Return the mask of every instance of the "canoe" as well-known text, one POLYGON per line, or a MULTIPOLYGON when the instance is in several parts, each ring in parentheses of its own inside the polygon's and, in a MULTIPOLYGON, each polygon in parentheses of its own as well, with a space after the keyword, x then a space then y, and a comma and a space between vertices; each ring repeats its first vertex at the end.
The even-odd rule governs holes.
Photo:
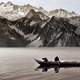
POLYGON ((45 67, 52 67, 50 66, 55 67, 55 66, 64 67, 80 67, 80 62, 73 62, 75 61, 71 62, 59 62, 59 63, 52 61, 45 62, 40 60, 35 59, 35 60, 40 66, 45 67))

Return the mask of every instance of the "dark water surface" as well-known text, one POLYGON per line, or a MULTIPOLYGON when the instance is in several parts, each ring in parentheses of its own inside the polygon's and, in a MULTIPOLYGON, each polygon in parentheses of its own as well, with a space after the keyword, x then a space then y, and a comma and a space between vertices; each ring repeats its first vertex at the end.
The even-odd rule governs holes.
POLYGON ((36 67, 38 67, 38 65, 34 60, 34 58, 41 59, 42 57, 46 57, 50 60, 54 60, 55 55, 56 56, 59 56, 62 61, 66 61, 64 60, 71 61, 80 61, 80 52, 79 48, 70 48, 72 49, 68 48, 50 48, 52 49, 46 48, 30 48, 20 49, 22 48, 18 49, 20 48, 14 49, 10 48, 6 49, 1 48, 0 51, 0 80, 80 80, 80 68, 60 68, 59 73, 55 73, 54 69, 50 69, 46 72, 42 72, 42 70, 35 71, 36 67))

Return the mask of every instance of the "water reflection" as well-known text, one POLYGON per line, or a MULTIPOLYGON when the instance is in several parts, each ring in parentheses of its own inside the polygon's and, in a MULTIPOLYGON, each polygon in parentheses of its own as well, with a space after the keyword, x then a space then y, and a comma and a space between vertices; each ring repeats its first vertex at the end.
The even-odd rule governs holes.
POLYGON ((60 67, 59 66, 55 66, 54 69, 55 73, 58 73, 60 69, 60 67))
POLYGON ((80 68, 80 66, 70 66, 72 67, 69 66, 65 67, 53 66, 47 67, 39 66, 34 70, 37 71, 41 70, 42 72, 46 72, 50 69, 53 69, 55 73, 59 73, 61 68, 65 68, 63 69, 70 68, 80 68))
POLYGON ((42 72, 46 72, 50 69, 54 69, 55 74, 56 73, 59 73, 60 67, 59 66, 51 67, 46 67, 38 66, 35 70, 35 71, 42 70, 42 72))

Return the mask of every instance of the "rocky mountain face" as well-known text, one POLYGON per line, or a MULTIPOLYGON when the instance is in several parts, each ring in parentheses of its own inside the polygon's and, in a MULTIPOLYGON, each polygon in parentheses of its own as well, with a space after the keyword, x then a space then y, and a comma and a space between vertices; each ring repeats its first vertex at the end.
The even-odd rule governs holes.
POLYGON ((76 32, 79 36, 80 34, 80 16, 76 16, 74 17, 70 17, 69 19, 69 23, 73 24, 73 25, 77 26, 76 32))
POLYGON ((24 45, 25 41, 22 37, 23 36, 20 36, 14 29, 13 31, 11 27, 10 29, 10 25, 12 22, 7 20, 6 18, 0 17, 0 47, 16 47, 14 46, 18 47, 22 47, 23 46, 24 48, 25 44, 24 45), (13 35, 14 35, 14 36, 13 37, 13 35))
POLYGON ((69 23, 69 21, 67 19, 61 18, 52 17, 48 23, 44 26, 43 31, 42 31, 44 36, 42 36, 44 40, 43 39, 44 45, 44 46, 55 47, 61 47, 66 46, 70 47, 75 46, 80 46, 80 35, 76 34, 76 32, 75 32, 77 28, 77 27, 69 23))
MULTIPOLYGON (((76 16, 76 13, 70 13, 65 10, 62 10, 61 8, 60 12, 58 11, 60 10, 56 10, 50 14, 53 15, 52 13, 56 14, 55 15, 51 17, 45 14, 49 14, 41 7, 40 8, 32 7, 32 6, 28 4, 28 5, 21 6, 15 5, 10 2, 7 3, 6 4, 5 6, 4 3, 2 3, 1 2, 0 7, 4 5, 5 7, 6 5, 7 10, 5 11, 4 9, 5 13, 6 13, 11 16, 11 20, 8 16, 6 18, 4 15, 0 16, 0 47, 79 47, 80 45, 80 16, 76 16), (13 15, 13 19, 11 15, 15 13, 17 14, 17 12, 20 14, 24 15, 24 16, 17 18, 16 19, 13 15), (25 15, 19 12, 22 12, 27 13, 25 15), (59 14, 56 13, 60 13, 62 13, 58 15, 60 16, 55 16, 59 14), (9 8, 10 7, 12 8, 9 8), (62 14, 63 13, 65 14, 62 14)), ((2 13, 4 13, 3 11, 2 13)))
POLYGON ((80 34, 79 36, 76 32, 77 27, 74 25, 70 24, 68 19, 64 18, 51 17, 53 18, 49 19, 51 18, 47 18, 45 21, 45 19, 41 19, 41 18, 38 13, 38 16, 36 11, 32 10, 28 13, 32 15, 27 15, 24 17, 20 19, 13 21, 7 20, 6 18, 0 17, 0 26, 1 24, 0 28, 1 26, 0 31, 1 29, 0 33, 1 31, 0 38, 0 42, 1 42, 0 46, 4 46, 13 47, 15 46, 18 47, 22 46, 20 47, 57 47, 70 46, 68 47, 72 46, 70 47, 76 46, 80 46, 80 34))
POLYGON ((3 17, 0 17, 0 28, 1 26, 0 31, 1 29, 0 33, 1 31, 0 38, 0 42, 1 42, 0 46, 5 46, 12 47, 16 46, 17 47, 22 47, 31 46, 29 45, 34 46, 34 44, 34 43, 38 45, 35 45, 37 47, 41 45, 42 45, 42 41, 37 41, 40 40, 39 31, 41 30, 40 27, 41 25, 49 19, 49 17, 45 15, 41 12, 35 12, 34 10, 30 10, 30 12, 24 17, 14 21, 9 20, 3 17), (44 16, 46 17, 43 17, 44 16))

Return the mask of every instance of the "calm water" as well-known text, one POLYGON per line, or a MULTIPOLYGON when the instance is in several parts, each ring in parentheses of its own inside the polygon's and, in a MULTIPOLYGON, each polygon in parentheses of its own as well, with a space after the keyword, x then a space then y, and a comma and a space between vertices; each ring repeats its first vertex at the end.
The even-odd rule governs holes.
POLYGON ((59 73, 55 73, 54 69, 50 69, 46 72, 42 72, 42 70, 35 71, 36 67, 38 67, 38 65, 34 60, 34 58, 41 59, 43 57, 47 57, 49 60, 53 60, 55 56, 59 56, 62 61, 66 61, 64 60, 71 61, 80 61, 80 52, 79 48, 75 49, 75 48, 70 49, 68 48, 64 49, 66 48, 62 49, 64 48, 59 49, 59 48, 50 49, 46 48, 41 49, 35 48, 31 49, 27 48, 29 49, 18 49, 20 48, 14 49, 9 48, 7 49, 0 49, 0 80, 80 80, 80 68, 61 68, 59 71, 59 73))

